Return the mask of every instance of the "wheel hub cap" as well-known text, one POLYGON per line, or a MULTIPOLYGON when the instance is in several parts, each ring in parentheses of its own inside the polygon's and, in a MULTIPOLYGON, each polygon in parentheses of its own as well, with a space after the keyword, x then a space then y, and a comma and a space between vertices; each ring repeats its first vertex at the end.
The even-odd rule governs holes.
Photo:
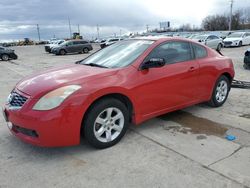
POLYGON ((111 108, 107 108, 98 115, 95 121, 94 126, 94 132, 95 136, 99 141, 107 143, 108 142, 110 142, 116 139, 120 134, 123 129, 124 125, 124 116, 122 112, 118 108, 110 107, 111 108))
POLYGON ((222 102, 225 100, 228 92, 228 85, 226 81, 223 80, 219 82, 216 89, 216 98, 217 102, 221 103, 222 102))

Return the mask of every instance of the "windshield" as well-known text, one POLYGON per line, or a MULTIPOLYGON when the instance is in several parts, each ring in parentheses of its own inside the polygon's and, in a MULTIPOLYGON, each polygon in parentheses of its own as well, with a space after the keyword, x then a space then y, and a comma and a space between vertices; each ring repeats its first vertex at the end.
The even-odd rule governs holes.
POLYGON ((142 40, 128 40, 126 41, 122 41, 114 44, 106 48, 105 48, 90 56, 86 59, 79 63, 82 64, 97 64, 97 65, 109 68, 115 68, 124 67, 130 64, 144 52, 154 41, 142 40))
POLYGON ((197 35, 191 38, 194 39, 205 40, 207 37, 207 35, 197 35))
POLYGON ((60 46, 64 46, 70 42, 67 41, 65 41, 59 44, 60 46))
POLYGON ((243 33, 234 33, 230 34, 227 38, 238 38, 243 36, 243 33))

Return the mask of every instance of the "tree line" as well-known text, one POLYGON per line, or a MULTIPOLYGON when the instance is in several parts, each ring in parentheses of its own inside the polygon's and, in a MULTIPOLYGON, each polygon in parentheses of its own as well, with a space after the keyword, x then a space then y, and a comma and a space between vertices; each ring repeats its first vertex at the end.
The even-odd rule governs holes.
MULTIPOLYGON (((210 15, 203 19, 203 20, 201 25, 202 29, 209 31, 222 30, 228 30, 229 28, 229 15, 223 14, 225 15, 221 15, 217 14, 218 15, 210 15)), ((249 8, 240 9, 234 12, 232 16, 232 30, 250 29, 250 7, 247 7, 249 8)))

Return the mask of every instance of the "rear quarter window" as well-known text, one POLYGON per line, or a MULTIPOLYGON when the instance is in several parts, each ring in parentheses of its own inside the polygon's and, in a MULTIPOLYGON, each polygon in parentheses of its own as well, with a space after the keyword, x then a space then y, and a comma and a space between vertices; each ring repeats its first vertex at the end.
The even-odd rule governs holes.
POLYGON ((197 44, 192 44, 193 46, 194 51, 196 59, 204 58, 207 57, 207 51, 205 47, 204 49, 204 47, 197 44))

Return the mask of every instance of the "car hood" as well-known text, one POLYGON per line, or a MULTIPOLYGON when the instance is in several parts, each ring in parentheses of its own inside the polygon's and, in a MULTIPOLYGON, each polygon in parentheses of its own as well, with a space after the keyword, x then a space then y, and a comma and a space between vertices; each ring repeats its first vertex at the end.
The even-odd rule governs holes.
POLYGON ((234 37, 236 38, 226 38, 222 41, 231 41, 242 40, 242 38, 238 37, 234 37))
POLYGON ((50 91, 55 89, 66 85, 70 85, 74 84, 81 85, 85 82, 86 82, 90 79, 95 79, 103 77, 110 76, 116 73, 118 69, 113 69, 94 67, 77 64, 76 64, 69 66, 65 66, 58 68, 53 69, 36 74, 31 75, 23 79, 17 84, 16 88, 20 91, 34 98, 39 97, 40 97, 50 91))

